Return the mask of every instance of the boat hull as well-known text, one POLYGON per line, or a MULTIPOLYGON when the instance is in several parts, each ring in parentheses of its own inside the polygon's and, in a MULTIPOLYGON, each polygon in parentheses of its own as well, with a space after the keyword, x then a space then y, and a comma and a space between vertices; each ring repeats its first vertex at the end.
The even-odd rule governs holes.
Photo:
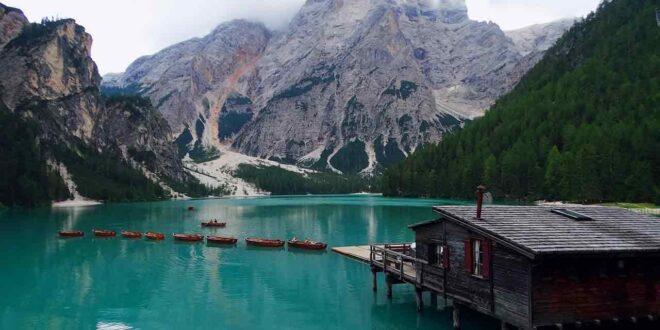
POLYGON ((145 237, 150 240, 163 240, 165 239, 165 235, 161 233, 150 232, 146 232, 148 233, 145 233, 145 237))
POLYGON ((194 234, 173 234, 173 238, 178 241, 195 242, 202 241, 204 237, 205 236, 194 234))
POLYGON ((122 231, 121 235, 125 238, 134 239, 138 239, 142 237, 142 233, 138 232, 128 231, 122 231))
POLYGON ((212 236, 207 236, 207 241, 208 243, 221 244, 232 245, 237 243, 237 239, 235 238, 220 237, 212 236))
POLYGON ((93 232, 94 236, 99 237, 114 237, 116 236, 116 232, 115 231, 107 230, 93 230, 93 232))
POLYGON ((269 247, 283 247, 285 243, 284 241, 280 240, 265 239, 251 238, 246 238, 246 240, 245 240, 247 244, 252 246, 269 247))
POLYGON ((291 240, 287 242, 288 246, 291 247, 300 249, 313 250, 325 250, 327 246, 327 244, 318 242, 308 243, 310 242, 298 241, 293 241, 291 240))
POLYGON ((80 231, 59 231, 59 233, 58 233, 60 237, 80 237, 84 236, 84 232, 80 231))
POLYGON ((203 222, 201 223, 201 227, 225 227, 226 225, 226 223, 224 222, 215 223, 205 222, 207 223, 203 222))

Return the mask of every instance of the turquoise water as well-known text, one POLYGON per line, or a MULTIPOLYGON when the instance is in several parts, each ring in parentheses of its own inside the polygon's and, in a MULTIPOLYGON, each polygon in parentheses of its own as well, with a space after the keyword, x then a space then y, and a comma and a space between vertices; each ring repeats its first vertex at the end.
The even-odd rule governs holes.
MULTIPOLYGON (((371 292, 371 276, 368 266, 330 252, 319 253, 247 248, 242 240, 249 236, 276 238, 306 237, 327 242, 331 246, 362 245, 367 243, 412 241, 413 234, 406 225, 433 218, 430 205, 449 203, 445 201, 401 199, 363 196, 320 196, 240 199, 220 199, 108 205, 60 209, 14 210, 0 211, 0 329, 74 329, 105 328, 112 329, 213 328, 252 329, 260 327, 270 329, 302 328, 309 329, 450 329, 451 310, 426 309, 420 314, 416 312, 414 292, 408 284, 395 286, 392 300, 386 299, 384 290, 371 292), (165 232, 194 232, 241 238, 236 248, 208 246, 202 243, 176 243, 169 238, 160 242, 117 238, 105 239, 94 238, 89 234, 92 228, 165 232), (200 229, 200 221, 216 217, 228 222, 226 229, 200 229), (59 239, 56 232, 62 229, 78 229, 87 232, 83 238, 59 239), (186 212, 186 206, 195 206, 196 212, 186 212)), ((495 323, 476 314, 464 314, 464 329, 496 329, 495 323)), ((379 287, 385 288, 381 273, 379 287)))

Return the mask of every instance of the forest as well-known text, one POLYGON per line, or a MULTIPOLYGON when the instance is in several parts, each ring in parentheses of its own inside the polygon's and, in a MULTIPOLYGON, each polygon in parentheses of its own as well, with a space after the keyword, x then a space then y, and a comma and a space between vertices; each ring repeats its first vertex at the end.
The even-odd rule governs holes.
POLYGON ((275 166, 255 166, 241 163, 235 173, 236 176, 243 179, 248 182, 255 184, 259 189, 271 192, 274 195, 294 195, 317 194, 342 194, 375 191, 377 190, 376 182, 376 178, 364 178, 357 175, 341 175, 333 173, 323 172, 310 173, 306 175, 285 170, 275 166))
POLYGON ((548 51, 540 62, 526 74, 514 90, 499 99, 483 117, 467 124, 464 129, 447 135, 441 142, 420 148, 406 160, 390 167, 382 177, 384 194, 392 196, 426 196, 452 198, 473 198, 476 185, 483 184, 499 199, 533 200, 540 199, 590 202, 613 201, 660 202, 660 30, 655 17, 657 1, 651 0, 602 2, 597 11, 577 23, 548 51))

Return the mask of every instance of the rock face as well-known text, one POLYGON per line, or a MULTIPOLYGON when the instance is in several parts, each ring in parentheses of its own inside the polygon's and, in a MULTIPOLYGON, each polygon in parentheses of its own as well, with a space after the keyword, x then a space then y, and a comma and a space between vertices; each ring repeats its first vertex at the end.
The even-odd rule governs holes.
POLYGON ((29 23, 27 19, 22 12, 18 9, 6 6, 0 3, 0 49, 4 47, 8 42, 19 34, 25 25, 29 23))
POLYGON ((26 25, 21 33, 7 43, 0 54, 0 88, 2 101, 12 111, 25 112, 44 123, 42 130, 46 136, 55 140, 65 131, 88 142, 91 138, 94 117, 99 111, 99 94, 98 89, 101 79, 94 62, 90 57, 92 38, 84 29, 72 20, 63 20, 26 25))
POLYGON ((170 127, 160 114, 151 108, 149 101, 121 97, 109 98, 106 103, 101 97, 99 89, 101 78, 91 57, 92 37, 74 21, 69 20, 47 21, 37 24, 28 24, 10 40, 6 42, 0 53, 0 99, 9 111, 33 119, 39 126, 41 144, 50 145, 72 145, 82 143, 96 150, 119 150, 127 162, 141 165, 156 175, 179 181, 185 181, 187 177, 177 153, 170 127))
POLYGON ((99 115, 95 123, 93 133, 95 143, 103 148, 118 148, 126 159, 131 159, 142 165, 150 172, 155 174, 159 177, 165 177, 182 183, 187 180, 183 166, 179 159, 177 150, 172 142, 173 136, 170 126, 158 111, 154 109, 149 100, 139 97, 109 97, 104 104, 104 110, 99 115))
MULTIPOLYGON (((261 24, 238 20, 219 26, 204 38, 192 39, 170 47, 152 56, 145 56, 132 63, 124 74, 112 76, 104 81, 104 87, 126 89, 143 93, 149 97, 176 131, 181 131, 187 127, 201 127, 195 131, 205 131, 207 118, 218 118, 224 102, 234 89, 239 78, 253 74, 255 62, 259 59, 270 38, 270 32, 261 24)), ((218 139, 218 124, 209 125, 207 134, 201 134, 195 139, 204 139, 207 146, 218 139)))
POLYGON ((567 30, 575 23, 576 19, 565 19, 557 21, 543 24, 538 24, 516 30, 506 31, 506 35, 510 38, 514 44, 516 49, 521 55, 526 56, 535 53, 542 53, 549 49, 563 34, 567 30))
POLYGON ((495 24, 470 20, 463 0, 308 0, 285 31, 270 33, 260 24, 236 21, 222 25, 205 38, 192 40, 170 47, 155 55, 139 59, 122 74, 111 76, 103 83, 106 88, 139 91, 150 98, 176 131, 186 135, 184 150, 209 148, 220 143, 230 144, 237 151, 255 156, 341 172, 370 172, 405 157, 421 144, 438 141, 447 132, 462 126, 465 121, 481 115, 497 98, 515 85, 523 73, 540 58, 546 44, 551 44, 560 34, 549 28, 535 29, 533 42, 522 33, 514 34, 516 43, 495 24))

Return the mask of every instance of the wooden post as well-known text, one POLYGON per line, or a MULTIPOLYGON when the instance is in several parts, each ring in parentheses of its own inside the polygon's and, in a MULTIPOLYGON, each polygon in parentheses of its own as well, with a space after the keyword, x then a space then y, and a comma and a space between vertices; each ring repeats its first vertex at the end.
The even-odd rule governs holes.
POLYGON ((422 289, 417 287, 415 289, 416 303, 417 307, 417 311, 420 312, 423 310, 423 304, 422 289))
POLYGON ((377 290, 377 270, 376 268, 372 266, 371 268, 372 276, 372 289, 375 293, 377 290))
POLYGON ((453 325, 454 329, 460 329, 460 310, 459 306, 455 301, 453 304, 453 325))
POLYGON ((390 274, 388 273, 386 273, 386 277, 387 293, 387 298, 392 298, 392 289, 393 281, 390 274))
POLYGON ((501 322, 501 330, 507 330, 507 326, 506 322, 502 321, 501 322))
POLYGON ((430 299, 431 297, 431 306, 437 309, 438 303, 437 294, 431 292, 430 299))

